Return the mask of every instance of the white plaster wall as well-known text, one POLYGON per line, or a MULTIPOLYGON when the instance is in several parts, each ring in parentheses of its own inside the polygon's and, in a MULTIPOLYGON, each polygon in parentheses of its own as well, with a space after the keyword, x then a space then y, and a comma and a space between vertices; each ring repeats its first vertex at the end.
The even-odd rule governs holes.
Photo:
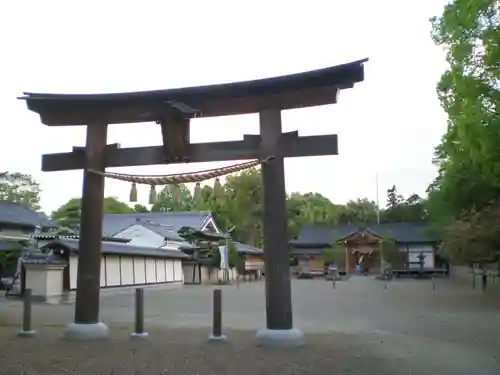
POLYGON ((63 272, 64 268, 57 268, 55 269, 48 269, 46 276, 46 297, 58 296, 62 295, 63 291, 63 272))
MULTIPOLYGON (((408 248, 409 252, 408 257, 409 257, 408 262, 419 262, 418 257, 421 251, 425 255, 424 262, 424 268, 435 268, 434 255, 434 248, 430 245, 410 245, 408 248)), ((410 264, 410 268, 417 268, 420 266, 417 264, 410 264)))
POLYGON ((101 287, 105 287, 106 285, 106 269, 105 264, 106 264, 105 260, 105 256, 101 256, 101 261, 100 280, 100 285, 101 287))
MULTIPOLYGON (((47 292, 47 287, 46 272, 40 267, 26 267, 25 270, 26 279, 25 280, 26 284, 26 288, 32 290, 32 296, 46 296, 47 292)), ((62 286, 62 279, 61 281, 61 288, 62 286)))
POLYGON ((134 285, 134 262, 133 257, 125 256, 121 256, 121 267, 122 285, 134 285))
POLYGON ((146 283, 156 283, 156 268, 155 259, 153 258, 146 258, 146 283))
POLYGON ((134 267, 135 283, 138 284, 145 284, 146 280, 145 279, 145 259, 142 257, 134 257, 134 267))
POLYGON ((156 262, 156 272, 157 282, 164 282, 166 281, 165 268, 165 259, 158 259, 157 257, 156 262))
POLYGON ((69 269, 70 275, 70 289, 76 289, 77 285, 77 281, 78 263, 78 256, 76 255, 71 255, 69 259, 69 263, 70 271, 69 269))
POLYGON ((162 246, 164 242, 164 237, 146 228, 139 224, 135 224, 116 234, 112 237, 122 238, 126 238, 131 240, 128 244, 136 246, 155 247, 157 248, 162 246))
POLYGON ((174 270, 173 281, 177 281, 181 282, 184 280, 184 276, 182 266, 182 262, 181 260, 175 259, 174 261, 173 259, 174 268, 173 266, 174 270))
POLYGON ((120 261, 118 256, 112 255, 106 255, 106 276, 107 286, 121 286, 120 273, 120 261))
POLYGON ((166 280, 169 281, 174 281, 174 260, 172 259, 167 259, 166 262, 166 280))

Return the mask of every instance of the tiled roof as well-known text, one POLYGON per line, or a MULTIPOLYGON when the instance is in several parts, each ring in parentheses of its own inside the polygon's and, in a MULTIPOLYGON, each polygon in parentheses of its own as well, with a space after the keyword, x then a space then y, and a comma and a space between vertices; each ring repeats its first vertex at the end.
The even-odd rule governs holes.
MULTIPOLYGON (((183 252, 176 250, 171 250, 147 247, 134 246, 122 243, 110 242, 106 242, 102 241, 102 254, 131 255, 148 256, 152 257, 185 259, 188 257, 183 252)), ((43 246, 42 249, 56 248, 60 247, 65 248, 75 253, 79 252, 79 241, 74 239, 58 239, 43 246)))
POLYGON ((234 241, 233 240, 233 244, 235 245, 237 251, 242 254, 259 255, 264 254, 264 250, 256 248, 249 245, 234 241))
POLYGON ((295 240, 290 241, 291 245, 297 247, 326 247, 331 245, 335 241, 341 240, 363 230, 368 231, 380 237, 387 238, 391 238, 397 242, 402 243, 427 243, 438 242, 440 239, 431 233, 427 224, 421 223, 402 222, 402 223, 369 224, 364 226, 354 225, 324 226, 304 226, 295 240))
POLYGON ((103 222, 103 236, 112 236, 122 231, 133 224, 140 223, 148 223, 157 226, 162 226, 166 229, 161 230, 169 230, 176 231, 185 225, 200 230, 209 221, 212 216, 211 212, 203 211, 199 212, 191 211, 186 211, 184 212, 152 212, 144 213, 122 214, 110 214, 104 215, 103 222))
POLYGON ((168 240, 176 241, 180 241, 184 242, 185 240, 174 230, 172 226, 168 225, 162 225, 154 223, 146 222, 139 222, 139 224, 148 229, 160 235, 164 238, 168 240))
MULTIPOLYGON (((38 240, 43 240, 47 241, 61 239, 70 239, 77 240, 79 239, 79 235, 73 234, 64 235, 62 234, 52 233, 48 232, 50 233, 38 233, 33 235, 33 239, 38 240)), ((131 241, 131 239, 124 238, 110 237, 103 237, 101 241, 119 242, 123 243, 127 243, 131 241)))
POLYGON ((58 226, 50 221, 48 217, 45 214, 33 211, 21 204, 7 201, 0 201, 0 223, 4 223, 13 224, 21 226, 29 226, 34 227, 39 226, 43 228, 54 228, 58 226))

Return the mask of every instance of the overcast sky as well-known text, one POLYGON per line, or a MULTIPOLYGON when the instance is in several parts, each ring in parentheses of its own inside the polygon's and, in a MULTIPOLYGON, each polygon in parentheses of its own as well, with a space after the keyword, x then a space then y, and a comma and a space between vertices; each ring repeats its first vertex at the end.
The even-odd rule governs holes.
MULTIPOLYGON (((445 1, 439 0, 403 1, 399 0, 315 1, 254 0, 250 1, 185 0, 181 1, 111 1, 95 0, 77 1, 26 0, 22 1, 2 1, 0 7, 0 39, 2 54, 0 62, 0 121, 2 128, 0 147, 0 170, 17 171, 32 174, 43 186, 42 207, 48 213, 71 198, 81 195, 82 171, 41 173, 41 154, 70 151, 73 145, 84 145, 84 127, 48 127, 41 124, 37 115, 27 110, 24 102, 15 99, 24 91, 62 93, 99 93, 171 88, 269 77, 327 67, 367 57, 365 80, 353 89, 342 91, 337 105, 283 112, 284 131, 298 130, 303 135, 338 133, 339 137, 339 156, 293 159, 286 160, 287 191, 319 192, 339 204, 358 197, 376 198, 375 175, 379 173, 380 202, 385 202, 385 190, 395 184, 403 194, 423 193, 437 172, 431 163, 434 148, 446 128, 446 118, 436 97, 435 86, 445 65, 443 52, 431 42, 429 16, 440 14, 445 1)), ((257 115, 193 120, 192 142, 234 140, 258 131, 257 115)), ((108 142, 127 147, 161 144, 161 133, 158 124, 144 123, 110 126, 108 142)), ((125 173, 158 174, 193 171, 232 163, 206 163, 197 165, 136 167, 117 169, 125 173)), ((107 180, 106 194, 128 200, 129 184, 107 180)), ((139 203, 147 203, 148 187, 140 189, 139 203)))

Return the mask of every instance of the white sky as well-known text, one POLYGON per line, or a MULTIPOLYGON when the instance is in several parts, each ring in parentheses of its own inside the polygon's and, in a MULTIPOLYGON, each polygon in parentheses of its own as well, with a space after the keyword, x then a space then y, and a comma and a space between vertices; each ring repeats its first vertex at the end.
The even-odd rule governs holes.
MULTIPOLYGON (((293 159, 286 160, 287 190, 300 192, 317 191, 339 204, 358 197, 376 198, 375 175, 378 170, 381 205, 385 200, 385 191, 394 183, 404 195, 416 192, 422 195, 436 172, 431 163, 434 149, 446 127, 446 118, 438 103, 434 87, 445 66, 443 53, 431 42, 429 16, 440 14, 445 1, 439 0, 404 1, 400 0, 314 1, 257 0, 247 1, 200 0, 166 1, 113 1, 93 0, 79 1, 26 0, 22 1, 2 1, 0 7, 0 40, 2 55, 0 62, 0 169, 30 173, 43 185, 42 207, 49 213, 72 197, 81 196, 82 171, 41 173, 41 154, 70 151, 73 145, 84 145, 84 127, 48 127, 41 124, 37 115, 27 110, 24 102, 16 99, 23 91, 65 93, 98 93, 171 88, 261 78, 321 68, 369 57, 364 82, 341 92, 337 105, 283 112, 284 131, 298 130, 303 135, 339 133, 339 156, 293 159)), ((257 115, 194 120, 191 141, 198 142, 242 139, 243 134, 258 133, 257 115)), ((108 143, 119 142, 122 147, 158 145, 162 142, 159 125, 144 123, 110 126, 108 143)), ((125 173, 158 174, 193 171, 232 163, 122 168, 125 173)), ((129 184, 107 180, 106 195, 113 195, 127 201, 129 192, 129 184)), ((147 188, 140 190, 140 203, 147 203, 147 188)))

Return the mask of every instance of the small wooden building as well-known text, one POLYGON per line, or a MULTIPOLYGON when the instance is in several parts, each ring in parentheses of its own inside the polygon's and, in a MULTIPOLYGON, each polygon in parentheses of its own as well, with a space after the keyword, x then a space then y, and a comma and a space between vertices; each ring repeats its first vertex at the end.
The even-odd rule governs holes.
MULTIPOLYGON (((102 241, 101 273, 100 284, 102 288, 125 287, 143 285, 174 283, 183 283, 184 279, 182 267, 182 261, 188 257, 181 251, 135 246, 122 241, 108 241, 102 241)), ((68 266, 64 269, 63 278, 63 292, 76 291, 77 281, 79 242, 76 238, 59 238, 49 242, 42 246, 40 250, 46 253, 53 253, 67 262, 68 266)))
POLYGON ((342 263, 337 265, 341 272, 354 273, 358 264, 371 273, 379 273, 382 266, 382 261, 379 249, 379 243, 384 239, 394 241, 402 256, 402 267, 418 267, 419 257, 422 253, 424 257, 424 268, 436 268, 436 251, 439 240, 436 236, 432 235, 427 225, 422 223, 401 222, 397 223, 371 224, 367 225, 307 226, 302 228, 297 238, 290 242, 292 256, 301 264, 307 263, 308 268, 312 270, 320 270, 325 268, 325 249, 344 247, 345 251, 342 263))

